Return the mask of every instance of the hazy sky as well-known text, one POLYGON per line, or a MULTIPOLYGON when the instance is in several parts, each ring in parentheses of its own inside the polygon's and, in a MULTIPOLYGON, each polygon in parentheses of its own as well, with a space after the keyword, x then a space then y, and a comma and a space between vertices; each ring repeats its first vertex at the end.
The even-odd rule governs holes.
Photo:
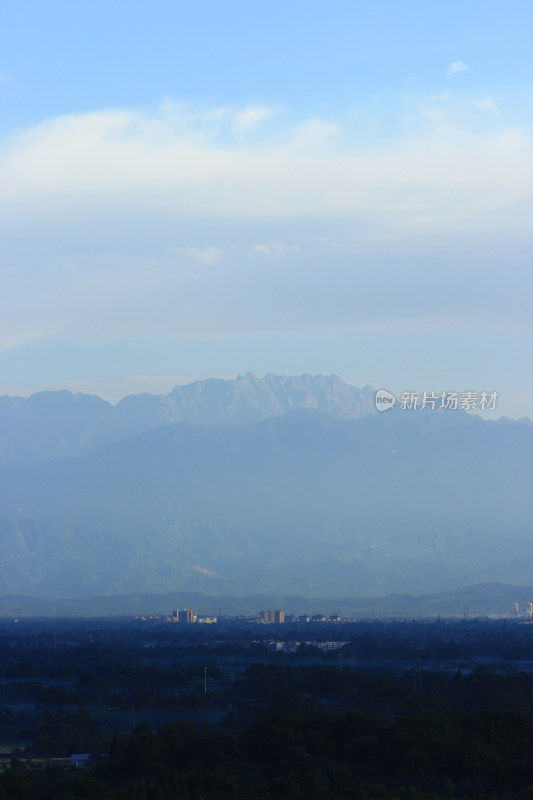
POLYGON ((352 383, 402 391, 483 390, 500 392, 500 413, 533 416, 532 186, 533 182, 531 2, 271 2, 179 2, 4 0, 0 14, 1 391, 16 394, 47 387, 93 390, 111 399, 135 391, 165 391, 178 380, 243 373, 335 373, 352 383))

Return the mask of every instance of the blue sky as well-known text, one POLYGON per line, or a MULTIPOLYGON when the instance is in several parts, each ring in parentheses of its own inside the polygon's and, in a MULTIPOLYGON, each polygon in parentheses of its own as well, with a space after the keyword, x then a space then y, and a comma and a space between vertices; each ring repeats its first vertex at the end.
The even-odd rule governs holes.
POLYGON ((400 390, 498 390, 500 414, 533 416, 531 187, 532 177, 531 3, 283 3, 58 2, 3 2, 0 19, 1 391, 12 394, 59 387, 94 391, 114 400, 131 391, 164 391, 177 381, 249 372, 336 373, 351 383, 400 390))

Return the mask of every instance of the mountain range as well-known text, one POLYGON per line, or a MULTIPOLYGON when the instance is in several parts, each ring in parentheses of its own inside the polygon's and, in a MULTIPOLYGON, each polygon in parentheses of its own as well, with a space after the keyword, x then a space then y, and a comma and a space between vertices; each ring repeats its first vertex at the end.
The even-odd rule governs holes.
POLYGON ((183 421, 211 425, 242 425, 282 415, 294 409, 307 408, 319 410, 341 419, 356 418, 374 412, 374 391, 368 386, 362 389, 352 387, 336 376, 316 376, 306 375, 289 377, 267 374, 263 379, 247 374, 233 380, 209 379, 175 387, 168 395, 139 394, 125 397, 115 406, 97 396, 63 391, 43 391, 27 397, 0 396, 0 466, 24 467, 42 464, 54 459, 85 455, 103 444, 117 441, 157 427, 183 421))
POLYGON ((533 570, 533 479, 533 426, 527 421, 489 422, 462 411, 374 411, 374 390, 352 388, 336 377, 245 376, 232 381, 210 380, 179 387, 166 396, 134 395, 113 406, 97 397, 59 392, 40 393, 27 399, 1 397, 0 593, 49 597, 85 597, 140 592, 196 591, 206 594, 302 594, 309 597, 376 596, 399 592, 418 594, 450 590, 485 581, 528 584, 533 570))
POLYGON ((498 583, 481 583, 450 591, 422 595, 396 594, 374 597, 306 597, 295 595, 254 594, 243 596, 228 594, 212 596, 189 591, 165 593, 134 593, 123 595, 89 597, 80 599, 36 598, 14 595, 0 597, 0 617, 103 617, 167 615, 175 608, 192 608, 198 615, 217 616, 238 616, 257 617, 259 610, 267 608, 282 608, 291 614, 339 614, 343 617, 376 618, 420 617, 435 618, 439 616, 464 618, 487 617, 523 618, 528 616, 527 608, 533 597, 533 587, 498 583))

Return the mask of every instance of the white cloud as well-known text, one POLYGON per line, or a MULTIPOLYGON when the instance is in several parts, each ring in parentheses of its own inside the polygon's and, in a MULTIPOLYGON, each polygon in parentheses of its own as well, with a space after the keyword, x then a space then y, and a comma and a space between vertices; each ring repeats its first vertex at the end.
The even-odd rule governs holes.
POLYGON ((300 253, 301 248, 297 245, 286 245, 281 242, 277 241, 254 245, 251 249, 253 254, 271 257, 277 257, 300 253))
POLYGON ((427 118, 436 120, 440 120, 444 119, 444 115, 442 112, 435 108, 430 108, 426 110, 425 110, 424 114, 427 118))
POLYGON ((450 63, 447 70, 448 76, 452 77, 462 72, 469 71, 469 67, 465 63, 461 61, 455 61, 450 63))
POLYGON ((185 258, 205 264, 215 264, 224 256, 224 252, 223 248, 216 248, 211 246, 197 247, 190 246, 188 247, 181 247, 169 246, 166 251, 176 254, 185 258))
POLYGON ((301 254, 300 246, 292 244, 286 244, 280 241, 272 241, 248 246, 233 244, 229 245, 205 246, 168 246, 166 249, 168 253, 179 256, 181 260, 197 262, 206 265, 216 264, 224 259, 247 259, 254 256, 273 258, 279 258, 301 254))
POLYGON ((263 107, 249 107, 237 113, 235 117, 235 127, 247 130, 254 128, 259 124, 264 121, 271 118, 276 112, 272 109, 263 107))
MULTIPOLYGON (((484 248, 487 236, 523 249, 529 235, 533 143, 525 133, 511 128, 494 133, 475 133, 437 121, 400 141, 361 146, 338 125, 310 119, 254 144, 253 135, 232 140, 235 111, 194 116, 174 108, 154 114, 120 110, 55 118, 12 138, 0 150, 0 219, 4 229, 0 321, 3 346, 8 350, 45 337, 231 337, 254 331, 267 331, 419 324, 427 318, 450 328, 463 273, 449 274, 441 255, 455 242, 465 264, 470 257, 461 237, 484 248), (443 270, 438 289, 416 301, 427 271, 443 270), (414 255, 426 249, 421 273, 397 265, 407 251, 414 255), (383 285, 389 286, 390 304, 384 302, 383 285)), ((481 328, 485 317, 500 318, 483 296, 484 273, 464 309, 457 312, 458 324, 479 325, 472 308, 478 308, 481 328)), ((512 299, 514 325, 522 325, 525 294, 519 293, 512 299)), ((512 286, 503 272, 496 300, 512 286)))
MULTIPOLYGON (((47 121, 10 139, 0 151, 0 200, 6 225, 27 235, 33 224, 49 215, 58 225, 77 215, 77 226, 118 215, 136 225, 146 225, 147 219, 196 217, 258 217, 271 214, 293 218, 318 214, 369 214, 398 229, 439 228, 492 209, 523 201, 529 195, 533 147, 528 135, 512 129, 485 135, 436 123, 430 133, 414 133, 400 141, 364 146, 349 142, 339 126, 320 119, 307 120, 255 145, 228 141, 236 113, 216 114, 227 125, 223 138, 213 131, 205 113, 200 121, 173 108, 172 112, 152 114, 120 110, 60 117, 47 121)), ((185 249, 181 255, 210 264, 222 257, 217 248, 185 249)))
POLYGON ((0 332, 0 350, 7 350, 16 349, 31 342, 37 341, 50 334, 50 330, 33 329, 33 330, 26 329, 16 332, 10 331, 0 332))
POLYGON ((4 70, 0 70, 0 83, 7 84, 14 82, 13 81, 13 76, 4 70))
POLYGON ((497 106, 492 97, 489 96, 482 99, 474 100, 474 103, 477 108, 482 111, 486 111, 493 112, 498 110, 497 106))

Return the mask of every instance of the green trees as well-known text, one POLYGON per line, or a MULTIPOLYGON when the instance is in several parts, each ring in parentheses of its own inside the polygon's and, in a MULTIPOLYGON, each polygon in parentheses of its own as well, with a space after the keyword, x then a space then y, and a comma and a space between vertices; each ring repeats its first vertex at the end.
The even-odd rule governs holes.
POLYGON ((98 752, 102 746, 102 732, 99 724, 85 708, 80 708, 76 711, 69 714, 47 712, 41 716, 36 725, 36 736, 34 744, 35 755, 49 757, 68 757, 73 753, 88 753, 98 752))

